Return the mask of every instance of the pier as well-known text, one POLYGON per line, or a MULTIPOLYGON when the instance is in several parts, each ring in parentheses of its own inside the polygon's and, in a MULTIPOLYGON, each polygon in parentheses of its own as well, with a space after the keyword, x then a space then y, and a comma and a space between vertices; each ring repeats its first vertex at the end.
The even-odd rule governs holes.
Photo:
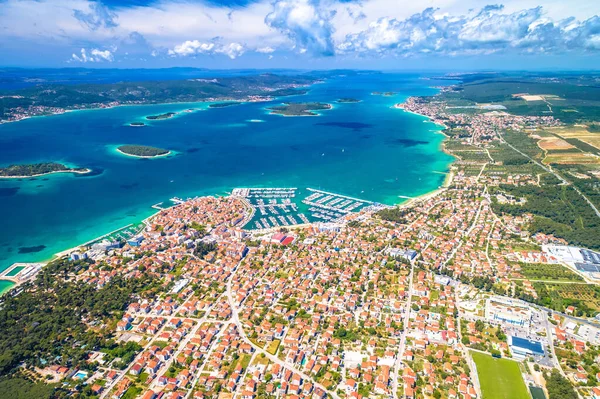
POLYGON ((333 221, 341 219, 345 215, 354 211, 358 211, 366 206, 372 206, 373 202, 343 195, 315 189, 308 188, 306 189, 313 193, 302 201, 305 204, 310 206, 309 210, 313 218, 320 219, 326 221, 333 221))
POLYGON ((372 204, 373 202, 343 195, 339 194, 337 194, 321 190, 309 188, 306 190, 316 193, 338 197, 347 199, 348 200, 359 201, 368 204, 372 204))
POLYGON ((298 188, 236 188, 232 190, 232 196, 250 198, 291 198, 295 197, 295 193, 298 188))

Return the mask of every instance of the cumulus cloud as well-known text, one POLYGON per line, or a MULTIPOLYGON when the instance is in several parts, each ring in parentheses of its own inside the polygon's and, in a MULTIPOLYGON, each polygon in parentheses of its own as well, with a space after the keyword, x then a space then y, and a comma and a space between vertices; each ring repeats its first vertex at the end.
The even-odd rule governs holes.
POLYGON ((485 7, 477 12, 472 12, 466 15, 437 15, 437 9, 430 8, 403 20, 384 17, 369 24, 368 28, 360 32, 346 35, 343 41, 337 45, 337 51, 343 53, 357 52, 362 54, 369 53, 405 55, 432 53, 449 55, 466 54, 484 54, 511 50, 519 52, 534 53, 577 51, 584 51, 596 48, 600 32, 600 19, 596 16, 582 22, 578 22, 572 18, 559 21, 552 21, 545 18, 541 6, 506 14, 503 7, 495 5, 485 7))
POLYGON ((169 55, 187 56, 192 55, 200 54, 204 53, 204 54, 212 52, 215 46, 214 43, 201 42, 198 40, 188 40, 176 46, 168 51, 169 55))
POLYGON ((334 30, 330 20, 336 13, 321 5, 320 0, 280 0, 273 3, 273 11, 266 16, 265 21, 266 24, 284 34, 293 41, 298 48, 310 51, 314 55, 330 56, 334 54, 334 44, 332 36, 334 30))
POLYGON ((79 55, 73 53, 70 61, 75 61, 84 63, 91 62, 101 62, 105 61, 108 62, 112 62, 114 59, 112 52, 109 50, 105 50, 93 49, 88 53, 85 48, 81 48, 79 55))
POLYGON ((196 40, 188 40, 168 50, 168 54, 172 56, 189 56, 207 54, 222 54, 227 56, 232 59, 234 59, 242 55, 245 51, 245 47, 239 43, 235 42, 227 44, 220 44, 213 41, 207 42, 196 40))
POLYGON ((239 43, 229 43, 228 45, 218 46, 216 50, 214 51, 217 53, 223 54, 227 56, 231 59, 234 59, 242 55, 245 51, 245 50, 244 46, 239 43))

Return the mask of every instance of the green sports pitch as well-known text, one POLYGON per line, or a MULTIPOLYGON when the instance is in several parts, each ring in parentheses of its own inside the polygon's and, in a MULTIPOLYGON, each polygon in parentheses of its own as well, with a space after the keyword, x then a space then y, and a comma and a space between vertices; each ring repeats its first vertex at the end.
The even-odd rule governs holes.
POLYGON ((480 385, 482 392, 482 399, 529 399, 530 395, 524 382, 517 362, 505 359, 496 359, 489 355, 472 351, 471 354, 476 365, 480 385))

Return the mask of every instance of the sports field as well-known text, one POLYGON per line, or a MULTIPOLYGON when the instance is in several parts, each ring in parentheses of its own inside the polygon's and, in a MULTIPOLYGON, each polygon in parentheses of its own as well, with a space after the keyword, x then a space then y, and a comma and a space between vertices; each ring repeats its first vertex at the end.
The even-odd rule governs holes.
POLYGON ((471 354, 476 364, 483 399, 530 399, 529 393, 523 379, 517 362, 505 359, 497 359, 482 353, 472 351, 471 354))

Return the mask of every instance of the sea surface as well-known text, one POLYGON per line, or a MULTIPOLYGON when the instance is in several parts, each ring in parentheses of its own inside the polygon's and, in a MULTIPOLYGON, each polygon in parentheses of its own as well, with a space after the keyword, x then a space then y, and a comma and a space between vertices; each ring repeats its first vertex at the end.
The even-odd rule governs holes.
POLYGON ((234 187, 311 187, 388 204, 403 202, 402 196, 417 196, 434 190, 442 184, 452 158, 441 150, 442 136, 438 127, 424 118, 391 107, 411 95, 433 95, 437 90, 431 87, 447 83, 404 74, 367 74, 333 79, 311 86, 309 94, 277 100, 270 103, 249 103, 230 107, 209 109, 206 103, 128 106, 102 110, 79 111, 0 125, 0 165, 54 161, 93 169, 93 175, 58 174, 22 180, 0 180, 0 271, 15 263, 47 260, 54 254, 128 224, 138 222, 156 211, 151 206, 175 196, 183 198, 210 194, 224 195, 234 187), (319 101, 332 103, 334 107, 317 117, 284 117, 270 114, 264 108, 283 101, 319 101), (137 159, 117 153, 114 148, 121 144, 142 144, 174 150, 173 156, 153 159, 137 159), (146 122, 145 116, 180 111, 174 118, 146 122), (360 103, 334 103, 340 97, 360 98, 360 103), (397 95, 389 97, 370 94, 374 91, 395 91, 397 95), (142 120, 149 126, 132 128, 128 123, 142 120))

